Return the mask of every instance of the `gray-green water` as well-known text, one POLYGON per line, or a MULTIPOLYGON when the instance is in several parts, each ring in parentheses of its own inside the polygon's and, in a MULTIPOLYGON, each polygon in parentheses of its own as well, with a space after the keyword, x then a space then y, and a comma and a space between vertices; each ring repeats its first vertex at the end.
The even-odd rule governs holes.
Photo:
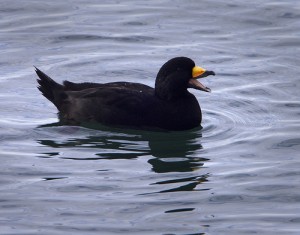
POLYGON ((234 1, 217 0, 209 1, 79 1, 11 1, 5 0, 0 2, 0 176, 0 235, 24 234, 177 234, 235 235, 250 234, 300 234, 300 220, 300 102, 299 98, 300 70, 300 2, 295 0, 279 1, 272 0, 234 1), (99 130, 80 127, 47 125, 57 122, 56 108, 38 92, 33 65, 37 66, 59 82, 66 79, 76 82, 92 81, 97 82, 124 81, 138 82, 153 86, 157 71, 164 62, 175 56, 189 56, 200 66, 216 71, 217 76, 205 78, 202 82, 213 90, 210 94, 193 90, 203 110, 203 129, 165 133, 118 129, 104 127, 99 130))

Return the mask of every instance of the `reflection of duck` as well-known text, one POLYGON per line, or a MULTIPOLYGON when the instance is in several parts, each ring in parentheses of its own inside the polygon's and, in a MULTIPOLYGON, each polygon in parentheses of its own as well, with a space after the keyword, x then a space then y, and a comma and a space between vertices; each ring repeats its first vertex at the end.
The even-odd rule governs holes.
POLYGON ((63 123, 78 124, 94 122, 110 125, 144 128, 157 128, 171 130, 181 130, 190 129, 199 126, 201 122, 202 116, 200 107, 194 95, 186 91, 189 87, 209 92, 210 89, 202 85, 197 79, 211 75, 215 75, 213 71, 207 71, 203 68, 197 67, 191 59, 184 57, 178 57, 170 60, 162 66, 158 73, 156 78, 155 89, 143 84, 124 82, 116 82, 103 84, 91 83, 81 83, 77 84, 68 81, 64 81, 63 85, 58 84, 48 76, 38 69, 35 70, 39 78, 38 83, 41 85, 38 87, 42 94, 56 106, 60 114, 60 118, 63 123))
POLYGON ((175 132, 156 132, 136 130, 117 129, 104 126, 99 130, 86 129, 81 127, 61 126, 54 124, 43 127, 43 132, 53 137, 38 140, 38 143, 51 148, 46 152, 44 157, 52 157, 56 155, 60 158, 85 162, 98 160, 99 171, 103 169, 102 160, 117 160, 134 159, 142 157, 149 163, 149 170, 156 173, 165 173, 163 177, 153 178, 151 185, 157 185, 154 191, 162 193, 194 190, 200 184, 207 181, 209 176, 205 171, 201 170, 208 159, 201 157, 201 153, 202 146, 200 142, 201 136, 200 128, 191 131, 175 132), (74 133, 71 139, 67 133, 69 128, 78 128, 79 134, 74 133), (59 154, 67 152, 73 151, 72 154, 59 154))
MULTIPOLYGON (((135 130, 130 130, 114 128, 109 128, 105 126, 96 126, 102 128, 96 130, 79 127, 78 131, 81 133, 86 133, 86 136, 79 135, 78 139, 75 131, 70 139, 69 136, 69 129, 77 127, 67 126, 60 126, 55 124, 40 127, 47 129, 44 130, 55 131, 54 138, 38 140, 38 143, 53 148, 57 150, 63 148, 74 148, 91 149, 95 151, 91 157, 89 150, 87 155, 79 154, 66 158, 75 160, 120 159, 133 159, 144 156, 154 156, 147 161, 152 165, 152 170, 157 173, 176 172, 187 172, 196 170, 202 167, 204 163, 207 159, 200 156, 195 156, 196 152, 203 148, 199 140, 201 136, 200 128, 198 129, 181 132, 158 132, 135 130), (64 141, 58 136, 62 134, 64 141)), ((51 152, 50 156, 56 155, 51 152)))

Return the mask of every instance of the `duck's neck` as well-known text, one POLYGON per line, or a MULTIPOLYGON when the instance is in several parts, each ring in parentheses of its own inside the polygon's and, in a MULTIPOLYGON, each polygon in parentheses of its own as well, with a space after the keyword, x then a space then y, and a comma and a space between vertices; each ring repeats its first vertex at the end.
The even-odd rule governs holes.
POLYGON ((166 77, 158 76, 157 76, 155 84, 155 95, 161 99, 166 100, 174 100, 179 99, 188 95, 189 93, 187 90, 187 82, 183 79, 180 78, 182 77, 177 75, 179 74, 173 75, 172 74, 166 77))

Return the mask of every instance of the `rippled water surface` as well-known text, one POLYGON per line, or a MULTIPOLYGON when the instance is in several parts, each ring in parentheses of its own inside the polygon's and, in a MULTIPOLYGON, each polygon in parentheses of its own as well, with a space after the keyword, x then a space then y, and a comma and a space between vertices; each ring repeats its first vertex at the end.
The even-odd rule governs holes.
POLYGON ((3 0, 0 4, 0 160, 0 234, 52 234, 205 234, 209 235, 274 234, 299 234, 300 228, 300 84, 300 3, 296 0, 278 1, 274 0, 234 1, 217 0, 209 1, 91 1, 13 1, 3 0), (33 65, 37 66, 59 82, 66 79, 76 82, 90 81, 105 82, 124 80, 143 83, 152 86, 157 72, 163 63, 174 56, 188 56, 195 60, 197 64, 216 72, 217 76, 208 78, 202 81, 213 90, 211 94, 192 90, 202 107, 203 115, 202 128, 181 132, 156 132, 120 129, 105 127, 97 128, 57 125, 56 108, 38 92, 33 65))

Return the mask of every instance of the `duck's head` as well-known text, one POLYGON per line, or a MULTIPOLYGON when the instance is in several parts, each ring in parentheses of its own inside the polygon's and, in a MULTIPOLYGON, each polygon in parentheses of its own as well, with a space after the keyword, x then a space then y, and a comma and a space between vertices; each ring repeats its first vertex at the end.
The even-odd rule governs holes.
POLYGON ((157 75, 155 85, 155 93, 159 98, 169 100, 178 98, 187 94, 187 88, 193 88, 207 92, 212 91, 197 80, 210 75, 215 75, 214 71, 209 71, 195 65, 195 62, 189 58, 185 57, 177 57, 168 61, 162 66, 157 75))

